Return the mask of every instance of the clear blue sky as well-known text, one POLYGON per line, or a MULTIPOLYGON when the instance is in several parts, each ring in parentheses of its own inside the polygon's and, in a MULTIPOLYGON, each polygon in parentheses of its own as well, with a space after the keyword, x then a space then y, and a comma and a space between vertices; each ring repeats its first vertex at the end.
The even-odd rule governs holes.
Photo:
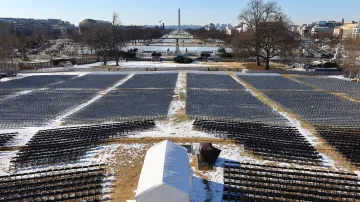
MULTIPOLYGON (((165 24, 177 24, 177 9, 181 7, 182 15, 182 24, 195 24, 204 25, 211 22, 220 23, 227 23, 238 24, 237 16, 249 0, 1 0, 0 17, 15 17, 45 19, 50 18, 56 18, 71 22, 77 25, 82 20, 88 18, 102 20, 111 20, 112 11, 119 12, 123 24, 135 24, 139 25, 146 24, 158 24, 158 20, 163 20, 165 24)), ((295 24, 309 23, 320 20, 333 20, 340 21, 343 16, 346 21, 354 20, 356 21, 360 20, 360 0, 278 0, 279 4, 295 24)))

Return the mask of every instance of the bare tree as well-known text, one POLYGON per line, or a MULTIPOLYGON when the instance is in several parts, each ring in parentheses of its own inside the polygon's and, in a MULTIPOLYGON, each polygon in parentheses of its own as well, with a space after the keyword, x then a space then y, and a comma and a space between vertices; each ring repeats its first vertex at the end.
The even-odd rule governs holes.
POLYGON ((255 51, 257 59, 257 65, 260 66, 260 62, 261 44, 263 41, 263 36, 264 34, 262 28, 263 24, 269 22, 275 22, 282 18, 285 19, 285 16, 281 9, 276 2, 271 1, 269 2, 264 2, 264 0, 250 0, 246 8, 239 14, 238 18, 244 25, 247 31, 251 33, 252 39, 252 47, 255 51))
POLYGON ((105 24, 101 25, 97 25, 97 26, 93 28, 93 34, 91 40, 96 50, 97 55, 101 55, 103 58, 104 65, 108 64, 107 63, 107 61, 109 50, 111 50, 113 46, 112 45, 112 26, 105 24))
POLYGON ((11 63, 14 63, 14 51, 18 46, 19 42, 17 37, 11 34, 8 30, 5 24, 1 23, 0 24, 0 61, 5 62, 11 61, 11 63))
POLYGON ((345 52, 345 56, 343 59, 343 69, 349 76, 350 78, 353 74, 357 78, 357 82, 359 82, 360 78, 360 63, 359 59, 360 55, 360 37, 355 37, 357 38, 347 38, 343 40, 342 44, 344 47, 345 52))
POLYGON ((268 70, 270 69, 270 58, 277 56, 290 56, 294 53, 294 49, 298 49, 300 42, 297 37, 300 37, 288 29, 289 23, 279 18, 279 21, 267 22, 261 23, 261 27, 259 29, 262 33, 262 40, 260 44, 260 50, 259 56, 265 60, 266 64, 265 69, 268 70))
POLYGON ((255 52, 253 48, 252 41, 252 37, 250 33, 248 32, 240 32, 242 33, 238 33, 234 34, 234 35, 231 42, 231 46, 236 57, 241 58, 247 58, 251 56, 255 52))
POLYGON ((113 12, 112 20, 112 24, 111 29, 112 30, 111 35, 111 40, 112 52, 116 52, 115 53, 116 66, 119 66, 119 52, 121 49, 121 48, 126 46, 125 39, 123 32, 123 29, 120 28, 121 24, 119 16, 116 12, 113 12))

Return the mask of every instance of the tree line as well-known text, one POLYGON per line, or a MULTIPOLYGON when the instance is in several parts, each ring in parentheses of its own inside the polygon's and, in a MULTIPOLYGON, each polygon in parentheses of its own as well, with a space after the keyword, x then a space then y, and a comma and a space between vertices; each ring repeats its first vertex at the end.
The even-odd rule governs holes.
POLYGON ((90 49, 90 54, 94 53, 98 56, 101 56, 103 60, 105 65, 107 62, 108 57, 114 57, 116 62, 117 67, 119 63, 120 54, 124 51, 121 50, 129 43, 135 45, 141 42, 139 41, 146 42, 144 41, 150 42, 155 39, 160 37, 170 32, 172 30, 165 30, 158 27, 151 28, 147 28, 138 26, 125 26, 121 25, 120 19, 118 14, 114 12, 112 18, 111 25, 105 24, 101 24, 91 27, 82 33, 76 32, 70 33, 70 36, 73 41, 80 44, 82 54, 84 54, 84 48, 87 47, 90 49))
POLYGON ((9 31, 5 23, 0 22, 0 62, 6 62, 10 60, 14 64, 14 57, 20 57, 24 61, 28 61, 27 49, 34 49, 44 45, 48 43, 49 39, 49 35, 42 33, 34 33, 30 35, 26 35, 22 33, 17 32, 13 33, 9 31))

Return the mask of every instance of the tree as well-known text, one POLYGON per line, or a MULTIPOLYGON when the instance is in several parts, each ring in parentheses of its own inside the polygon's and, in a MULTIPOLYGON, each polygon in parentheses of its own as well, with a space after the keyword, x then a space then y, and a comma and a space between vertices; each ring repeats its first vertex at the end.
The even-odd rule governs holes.
POLYGON ((97 26, 91 29, 93 29, 92 35, 91 42, 96 50, 97 55, 101 55, 103 58, 104 65, 108 64, 107 63, 108 52, 113 48, 112 43, 112 26, 106 24, 97 25, 97 26))
POLYGON ((14 51, 17 47, 19 43, 18 38, 10 33, 5 24, 1 23, 0 24, 0 61, 5 62, 6 62, 10 60, 12 64, 13 63, 14 53, 14 51))
POLYGON ((360 37, 355 37, 357 38, 347 38, 343 40, 342 44, 344 47, 345 52, 345 56, 343 59, 343 69, 349 76, 350 77, 354 74, 357 79, 358 83, 360 79, 360 63, 359 59, 360 53, 360 37))
POLYGON ((233 37, 231 42, 231 46, 236 57, 237 56, 239 58, 249 58, 251 55, 256 54, 253 48, 252 41, 251 43, 252 38, 251 34, 248 32, 242 32, 240 33, 235 33, 233 37))
POLYGON ((281 18, 285 18, 284 14, 281 9, 276 2, 270 1, 272 2, 265 2, 262 0, 250 0, 246 8, 239 14, 238 18, 245 26, 247 30, 252 36, 252 47, 255 51, 257 59, 257 65, 260 66, 260 62, 261 44, 263 41, 263 37, 264 33, 262 31, 262 24, 269 22, 276 22, 281 18))
POLYGON ((231 43, 231 36, 226 34, 224 31, 216 30, 206 30, 205 28, 202 28, 198 29, 187 29, 186 31, 197 38, 202 40, 204 41, 208 41, 221 40, 229 44, 231 43))
POLYGON ((238 36, 234 38, 232 43, 234 48, 239 47, 246 50, 251 54, 255 54, 257 65, 260 66, 260 58, 264 59, 266 63, 265 69, 270 69, 270 58, 281 55, 286 56, 294 52, 294 49, 298 48, 300 40, 296 40, 298 36, 289 30, 290 25, 290 21, 276 2, 271 1, 269 2, 264 2, 264 0, 250 0, 246 8, 241 13, 238 18, 245 25, 246 31, 240 36, 245 38, 246 41, 238 36), (234 39, 241 40, 237 43, 234 39))
POLYGON ((289 30, 288 28, 289 23, 281 19, 277 22, 273 21, 274 22, 267 22, 261 23, 261 27, 259 29, 262 33, 262 39, 260 45, 260 49, 259 56, 265 60, 266 64, 265 69, 268 70, 270 69, 270 58, 281 55, 285 57, 295 52, 293 50, 298 48, 300 44, 300 40, 297 39, 297 35, 289 30))
POLYGON ((123 32, 123 31, 120 26, 121 25, 119 15, 115 12, 114 12, 112 17, 111 34, 111 46, 112 52, 116 52, 115 53, 116 66, 119 66, 119 52, 121 49, 121 48, 126 46, 125 39, 123 32))

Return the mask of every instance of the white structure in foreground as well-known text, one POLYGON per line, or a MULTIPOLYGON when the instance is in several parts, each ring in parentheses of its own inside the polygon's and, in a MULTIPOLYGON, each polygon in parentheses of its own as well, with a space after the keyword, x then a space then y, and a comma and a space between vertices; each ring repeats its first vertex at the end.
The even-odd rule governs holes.
POLYGON ((136 194, 136 202, 191 202, 191 188, 192 174, 189 165, 189 161, 187 151, 185 148, 167 140, 153 146, 147 151, 141 173, 136 194))

